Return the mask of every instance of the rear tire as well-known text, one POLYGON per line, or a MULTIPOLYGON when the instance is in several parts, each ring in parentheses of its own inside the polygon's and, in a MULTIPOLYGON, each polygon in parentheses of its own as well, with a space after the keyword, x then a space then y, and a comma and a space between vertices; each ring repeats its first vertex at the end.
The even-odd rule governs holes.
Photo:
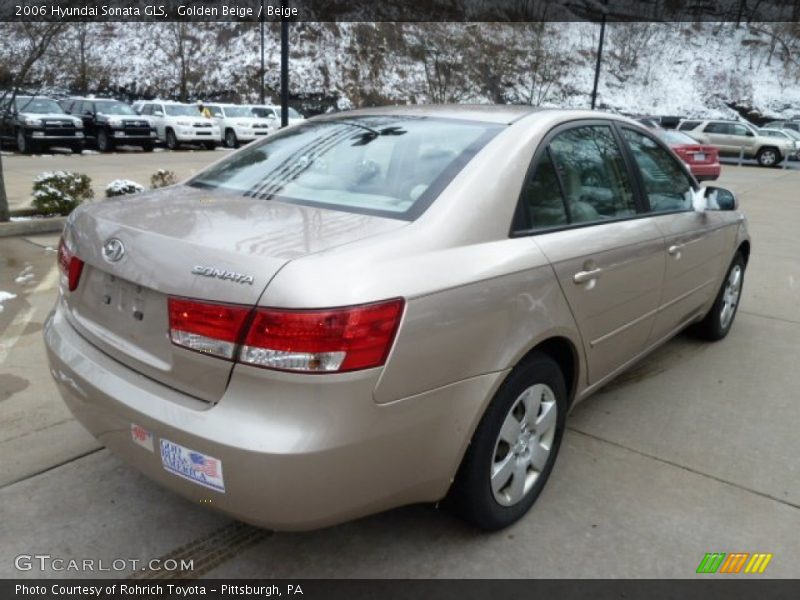
POLYGON ((776 148, 766 147, 759 150, 756 156, 756 159, 759 165, 763 167, 776 167, 782 160, 780 153, 776 148))
POLYGON ((727 272, 713 305, 703 320, 696 324, 692 329, 697 336, 709 341, 718 341, 727 336, 733 324, 740 301, 743 284, 745 268, 745 261, 741 253, 737 252, 727 272))
POLYGON ((444 505, 460 517, 479 528, 490 531, 498 530, 511 525, 527 513, 540 494, 552 470, 560 445, 566 420, 567 404, 567 392, 564 377, 558 364, 548 355, 535 353, 515 368, 498 390, 483 416, 474 434, 444 505))

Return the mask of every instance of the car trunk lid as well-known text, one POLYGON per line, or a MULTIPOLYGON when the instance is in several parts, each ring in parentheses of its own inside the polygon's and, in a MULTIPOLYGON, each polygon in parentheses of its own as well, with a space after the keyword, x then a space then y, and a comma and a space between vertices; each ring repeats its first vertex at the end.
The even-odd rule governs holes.
POLYGON ((146 376, 208 402, 215 402, 223 395, 233 363, 173 345, 169 336, 168 297, 173 296, 254 307, 272 277, 290 260, 401 227, 403 221, 262 200, 180 186, 140 196, 104 201, 77 212, 69 227, 70 243, 75 254, 85 263, 77 290, 64 293, 68 318, 84 337, 109 355, 146 376))

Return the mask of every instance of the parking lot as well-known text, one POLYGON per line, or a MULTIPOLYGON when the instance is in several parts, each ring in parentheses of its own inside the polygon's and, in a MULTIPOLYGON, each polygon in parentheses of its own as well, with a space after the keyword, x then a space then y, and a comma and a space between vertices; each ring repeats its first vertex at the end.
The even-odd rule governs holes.
POLYGON ((30 197, 34 178, 44 171, 63 170, 86 174, 92 178, 95 199, 102 199, 107 185, 114 180, 124 178, 148 187, 153 173, 160 169, 172 170, 180 181, 187 178, 212 162, 225 156, 226 150, 220 147, 216 152, 191 148, 174 151, 157 148, 155 154, 145 153, 138 149, 131 148, 112 153, 102 154, 91 152, 81 155, 56 152, 43 155, 27 156, 5 151, 2 157, 10 208, 14 210, 30 206, 30 197), (120 164, 125 165, 121 171, 120 164))
MULTIPOLYGON (((56 235, 0 239, 0 332, 0 451, 5 458, 0 474, 0 504, 4 515, 0 540, 0 577, 61 576, 65 573, 15 570, 14 558, 21 554, 47 554, 67 559, 142 560, 171 557, 194 558, 194 571, 171 574, 177 577, 628 577, 691 577, 706 552, 766 552, 774 554, 765 576, 797 577, 796 557, 800 552, 800 435, 798 348, 800 344, 800 199, 800 174, 793 170, 725 166, 719 184, 734 189, 750 219, 753 246, 741 307, 731 334, 721 342, 709 345, 682 334, 574 410, 552 478, 532 512, 513 527, 491 535, 477 532, 433 506, 407 507, 321 531, 298 534, 274 533, 245 526, 163 490, 101 448, 72 418, 58 396, 47 369, 41 337, 42 324, 53 303, 58 277, 55 262, 56 235)), ((3 157, 13 207, 24 206, 33 175, 56 166, 90 174, 99 187, 119 176, 119 159, 106 154, 60 158, 3 157)), ((123 176, 144 183, 157 168, 173 169, 182 178, 222 155, 218 152, 126 153, 123 176)), ((120 576, 115 572, 82 574, 120 576)))

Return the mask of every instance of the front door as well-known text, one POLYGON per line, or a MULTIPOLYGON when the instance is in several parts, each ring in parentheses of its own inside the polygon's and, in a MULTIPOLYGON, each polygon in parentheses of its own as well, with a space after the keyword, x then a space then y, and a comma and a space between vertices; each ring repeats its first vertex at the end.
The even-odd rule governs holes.
MULTIPOLYGON (((541 229, 533 238, 550 261, 574 316, 582 338, 587 361, 588 384, 593 384, 614 372, 644 350, 652 327, 661 294, 664 267, 662 234, 649 217, 642 217, 635 198, 634 187, 618 140, 609 122, 593 121, 586 124, 571 124, 553 136, 535 171, 545 178, 549 169, 558 188, 555 193, 533 195, 531 218, 534 228, 540 223, 541 229)), ((549 187, 540 182, 539 189, 549 187)))
POLYGON ((650 340, 655 342, 667 336, 699 315, 717 291, 726 249, 731 245, 723 216, 714 212, 697 212, 693 208, 694 183, 672 153, 647 134, 624 126, 621 131, 639 168, 644 195, 653 221, 665 238, 664 258, 666 265, 663 289, 650 340))

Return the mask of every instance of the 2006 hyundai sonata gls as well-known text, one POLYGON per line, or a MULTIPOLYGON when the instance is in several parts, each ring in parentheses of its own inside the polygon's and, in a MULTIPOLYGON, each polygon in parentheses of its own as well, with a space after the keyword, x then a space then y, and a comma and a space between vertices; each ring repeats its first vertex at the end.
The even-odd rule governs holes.
POLYGON ((363 110, 307 121, 226 157, 182 185, 144 195, 80 207, 69 220, 58 255, 63 272, 59 298, 45 330, 51 370, 71 411, 104 445, 162 485, 249 522, 280 529, 308 529, 405 504, 446 499, 456 512, 481 527, 494 530, 514 522, 532 506, 552 470, 570 407, 690 323, 710 340, 725 337, 734 319, 749 252, 747 227, 731 193, 718 188, 699 189, 687 169, 658 139, 630 120, 592 112, 536 110, 524 107, 407 107, 363 110))

